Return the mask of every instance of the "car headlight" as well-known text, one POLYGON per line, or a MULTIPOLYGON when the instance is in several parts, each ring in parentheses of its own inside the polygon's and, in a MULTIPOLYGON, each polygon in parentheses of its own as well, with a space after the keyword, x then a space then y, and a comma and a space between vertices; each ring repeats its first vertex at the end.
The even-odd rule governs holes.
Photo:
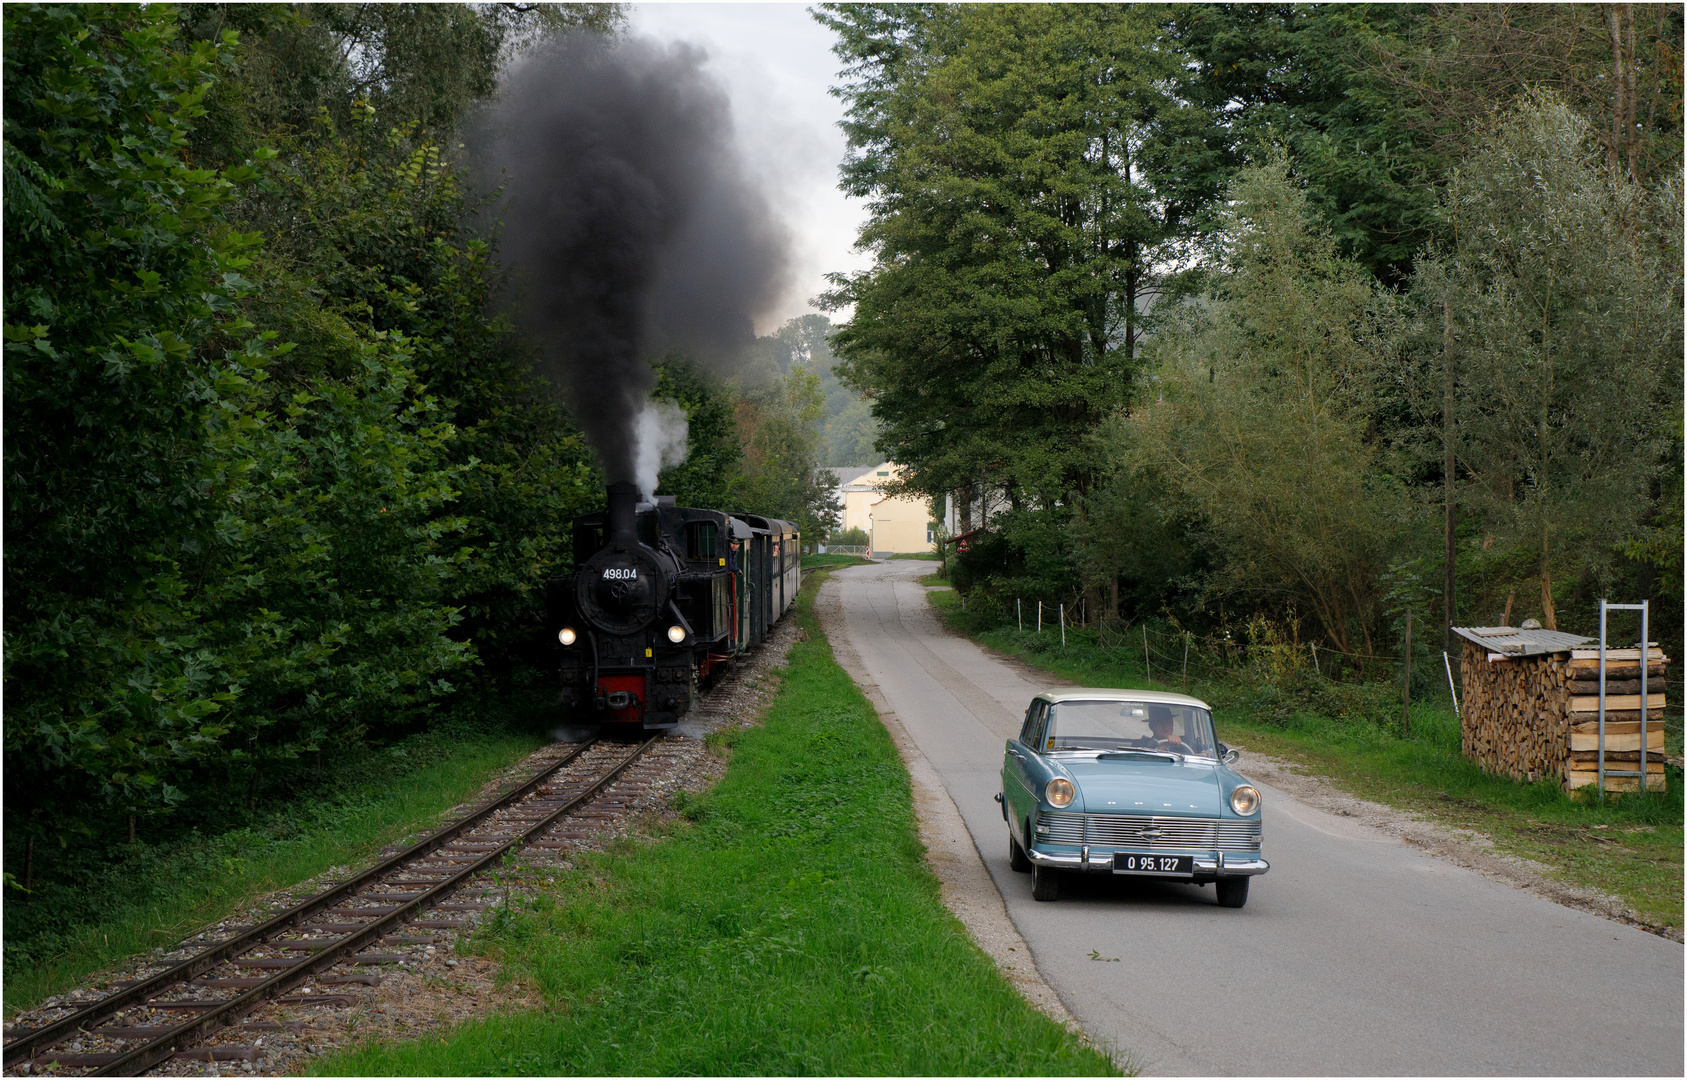
POLYGON ((1075 795, 1075 790, 1071 782, 1063 778, 1055 778, 1048 783, 1045 790, 1045 798, 1052 805, 1058 807, 1064 807, 1071 804, 1075 795))
POLYGON ((670 642, 677 644, 682 642, 686 636, 686 632, 682 626, 676 624, 668 628, 667 632, 667 636, 670 642))
POLYGON ((1244 816, 1253 814, 1258 808, 1260 804, 1260 796, 1258 791, 1251 786, 1244 785, 1236 788, 1230 796, 1230 804, 1236 813, 1244 816))
POLYGON ((572 645, 577 639, 577 633, 571 628, 565 627, 558 632, 558 639, 561 644, 565 646, 572 645))

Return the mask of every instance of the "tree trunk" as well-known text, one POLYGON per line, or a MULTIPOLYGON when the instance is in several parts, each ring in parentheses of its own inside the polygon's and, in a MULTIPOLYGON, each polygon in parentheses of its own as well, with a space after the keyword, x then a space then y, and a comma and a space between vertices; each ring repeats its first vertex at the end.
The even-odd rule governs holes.
POLYGON ((1109 589, 1109 596, 1107 610, 1107 620, 1110 625, 1117 625, 1119 617, 1119 576, 1115 574, 1110 576, 1109 589))
POLYGON ((973 527, 973 502, 974 498, 973 487, 970 483, 957 490, 956 497, 959 504, 959 529, 962 534, 972 531, 973 527))
POLYGON ((1554 631, 1558 630, 1552 594, 1552 585, 1548 559, 1549 553, 1549 532, 1543 528, 1542 541, 1541 582, 1542 604, 1542 624, 1545 629, 1554 631))

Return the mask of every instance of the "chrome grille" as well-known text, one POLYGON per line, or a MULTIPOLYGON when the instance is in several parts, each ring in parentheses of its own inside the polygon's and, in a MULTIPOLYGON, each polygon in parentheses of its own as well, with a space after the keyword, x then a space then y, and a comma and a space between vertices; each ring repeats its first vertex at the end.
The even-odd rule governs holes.
POLYGON ((1079 845, 1086 844, 1113 847, 1153 850, 1189 849, 1256 852, 1261 848, 1262 822, 1156 816, 1047 812, 1037 817, 1037 840, 1048 843, 1079 845))

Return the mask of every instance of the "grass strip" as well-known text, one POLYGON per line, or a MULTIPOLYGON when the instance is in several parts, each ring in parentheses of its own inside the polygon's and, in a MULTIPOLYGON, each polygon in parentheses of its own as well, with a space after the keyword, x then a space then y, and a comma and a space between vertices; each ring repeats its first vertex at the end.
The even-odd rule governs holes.
POLYGON ((861 556, 847 553, 829 553, 825 554, 809 554, 802 557, 801 566, 802 570, 812 570, 824 568, 834 568, 868 564, 871 561, 861 556))
MULTIPOLYGON (((969 630, 952 591, 932 591, 927 598, 952 627, 987 646, 1080 685, 1189 692, 1213 705, 1220 739, 1293 762, 1354 795, 1490 837, 1500 850, 1537 861, 1565 883, 1618 895, 1629 907, 1661 926, 1683 929, 1683 779, 1681 769, 1670 769, 1667 792, 1613 797, 1603 804, 1563 793, 1553 781, 1524 783, 1488 773, 1462 755, 1459 719, 1444 696, 1413 704, 1411 733, 1401 731, 1397 689, 1353 687, 1342 715, 1296 706, 1273 687, 1205 680, 1149 682, 1141 664, 1099 647, 1090 631, 1069 631, 1066 646, 1060 648, 1058 631, 969 630)), ((1246 756, 1237 765, 1246 773, 1246 756)))
POLYGON ((364 783, 335 797, 292 805, 254 826, 166 846, 135 845, 128 862, 110 867, 105 890, 72 910, 70 899, 46 892, 6 904, 7 942, 5 1005, 7 1017, 84 982, 90 974, 119 965, 139 953, 168 948, 203 926, 228 917, 262 895, 309 879, 328 869, 360 860, 431 822, 442 813, 473 797, 489 778, 544 744, 538 734, 503 733, 410 740, 383 753, 393 761, 430 750, 436 759, 410 769, 366 763, 364 783), (41 958, 18 956, 26 942, 41 951, 48 941, 54 952, 41 958))
POLYGON ((476 946, 504 960, 507 975, 536 983, 548 1004, 544 1011, 502 1014, 458 1027, 446 1038, 399 1044, 372 1044, 321 1063, 323 1073, 343 1075, 883 1075, 1116 1074, 1111 1060, 1024 1002, 943 905, 917 835, 908 776, 878 716, 834 659, 811 611, 818 573, 805 584, 798 611, 805 638, 791 652, 782 687, 763 724, 724 734, 733 756, 726 776, 714 790, 677 800, 673 834, 582 859, 522 907, 502 909, 476 946))

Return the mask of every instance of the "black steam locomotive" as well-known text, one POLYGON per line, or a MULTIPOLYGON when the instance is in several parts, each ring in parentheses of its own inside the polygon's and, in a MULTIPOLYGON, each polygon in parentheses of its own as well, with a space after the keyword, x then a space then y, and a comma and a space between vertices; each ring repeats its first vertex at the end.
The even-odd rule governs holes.
POLYGON ((782 614, 793 606, 800 583, 799 533, 791 522, 676 506, 671 496, 644 503, 633 483, 609 484, 607 511, 576 517, 573 528, 575 573, 548 583, 548 619, 560 653, 561 700, 565 724, 630 724, 646 730, 673 727, 685 715, 696 692, 739 654, 759 644, 782 614))

